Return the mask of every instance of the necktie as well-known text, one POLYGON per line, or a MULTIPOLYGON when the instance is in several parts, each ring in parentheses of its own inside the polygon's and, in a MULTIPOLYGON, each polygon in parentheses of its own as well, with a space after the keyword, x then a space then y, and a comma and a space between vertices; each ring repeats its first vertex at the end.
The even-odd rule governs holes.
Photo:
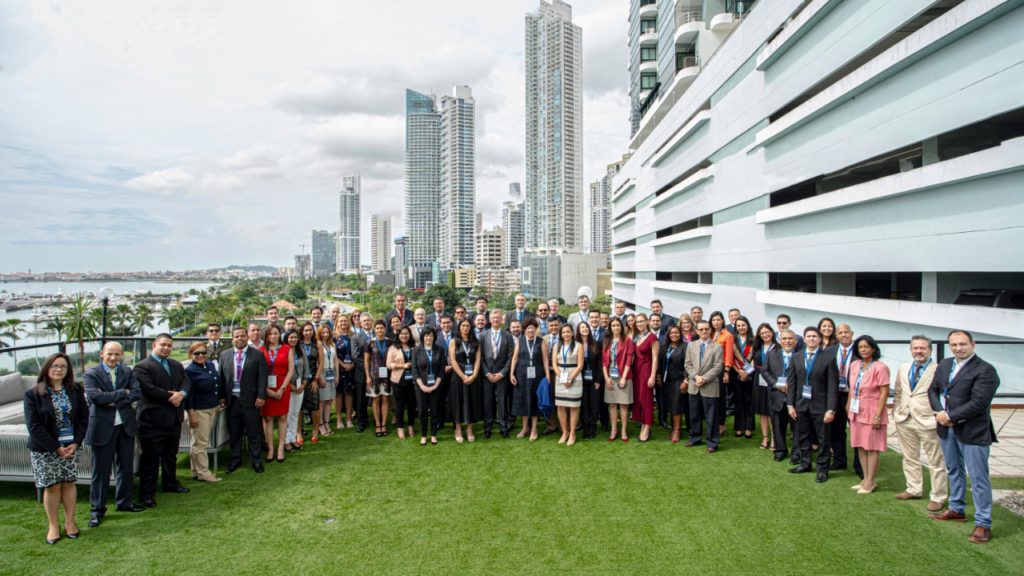
POLYGON ((169 376, 170 376, 171 372, 168 361, 167 360, 162 358, 160 362, 163 367, 169 376))
POLYGON ((706 343, 702 341, 700 348, 700 361, 702 364, 704 356, 706 347, 706 343))
POLYGON ((914 391, 919 380, 922 367, 918 364, 915 364, 912 377, 910 381, 910 385, 911 391, 914 391))
POLYGON ((236 369, 235 372, 235 381, 240 381, 242 373, 243 367, 243 354, 242 350, 236 350, 236 354, 235 365, 236 369))

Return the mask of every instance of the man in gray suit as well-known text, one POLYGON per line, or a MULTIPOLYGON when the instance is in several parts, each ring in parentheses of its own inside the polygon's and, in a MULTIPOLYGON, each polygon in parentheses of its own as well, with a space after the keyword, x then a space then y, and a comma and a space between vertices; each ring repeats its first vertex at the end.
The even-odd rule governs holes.
POLYGON ((692 342, 686 348, 685 366, 688 377, 690 439, 684 446, 691 447, 700 444, 703 436, 702 426, 707 425, 707 453, 712 454, 716 452, 719 444, 719 433, 717 403, 720 392, 720 380, 723 370, 723 350, 718 344, 710 339, 711 329, 709 322, 702 320, 695 327, 700 340, 692 342))
POLYGON ((501 435, 506 439, 509 435, 507 396, 506 391, 508 386, 513 350, 513 336, 501 328, 502 315, 500 310, 492 310, 489 315, 491 328, 483 332, 481 340, 481 369, 484 375, 483 381, 484 415, 484 438, 490 438, 495 420, 495 405, 497 405, 497 417, 501 435))
POLYGON ((90 489, 90 513, 89 528, 99 527, 105 514, 111 468, 116 458, 116 495, 117 511, 140 512, 146 509, 132 500, 135 437, 137 426, 133 405, 140 397, 139 384, 132 371, 121 365, 123 354, 122 346, 115 342, 109 342, 102 348, 100 365, 90 368, 84 375, 85 394, 89 403, 90 419, 84 442, 92 447, 92 475, 90 489))

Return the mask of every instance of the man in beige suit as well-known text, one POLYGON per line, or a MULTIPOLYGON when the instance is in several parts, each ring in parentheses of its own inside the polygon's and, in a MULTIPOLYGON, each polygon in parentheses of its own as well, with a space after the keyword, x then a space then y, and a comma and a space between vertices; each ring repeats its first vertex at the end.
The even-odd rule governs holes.
POLYGON ((917 335, 912 338, 910 348, 914 362, 903 363, 897 372, 893 417, 903 456, 903 468, 907 489, 895 497, 901 500, 914 500, 922 498, 923 492, 921 451, 927 456, 931 479, 930 501, 927 507, 931 512, 941 510, 948 496, 948 479, 943 455, 936 430, 935 417, 929 402, 928 391, 936 369, 936 364, 931 361, 932 341, 927 336, 917 335))
POLYGON ((700 339, 693 341, 687 346, 685 360, 685 369, 688 376, 689 412, 689 428, 690 436, 685 446, 690 447, 700 444, 703 436, 702 426, 707 424, 707 453, 712 454, 716 452, 719 443, 718 408, 717 402, 720 392, 720 380, 723 370, 723 349, 710 338, 711 328, 707 321, 702 320, 696 324, 696 331, 700 339))

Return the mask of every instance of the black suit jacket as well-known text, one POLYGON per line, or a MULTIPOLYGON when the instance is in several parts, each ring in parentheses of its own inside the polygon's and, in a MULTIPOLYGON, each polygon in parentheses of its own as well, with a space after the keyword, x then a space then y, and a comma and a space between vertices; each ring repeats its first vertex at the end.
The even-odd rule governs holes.
POLYGON ((667 329, 677 324, 678 321, 677 318, 667 314, 662 314, 661 317, 662 322, 662 326, 667 333, 667 329))
POLYGON ((483 374, 493 374, 500 373, 503 378, 509 378, 512 357, 514 349, 514 339, 510 332, 501 329, 501 336, 496 358, 494 354, 491 338, 491 329, 486 329, 480 339, 481 351, 481 369, 483 374))
POLYGON ((534 318, 534 314, 529 311, 524 309, 522 315, 522 319, 518 318, 517 311, 514 309, 506 313, 504 321, 504 326, 509 329, 512 321, 517 319, 521 321, 524 325, 528 319, 534 318))
POLYGON ((403 325, 406 326, 411 325, 415 322, 413 311, 406 307, 403 314, 398 313, 397 309, 393 309, 386 314, 385 319, 386 326, 390 327, 391 325, 390 321, 393 316, 401 316, 403 325))
POLYGON ((137 424, 133 404, 141 398, 140 386, 133 372, 126 367, 119 364, 115 369, 116 385, 112 382, 105 365, 91 367, 84 375, 85 395, 90 407, 89 424, 85 439, 86 444, 97 446, 105 446, 113 436, 115 419, 115 412, 120 415, 124 432, 130 436, 136 436, 137 424))
POLYGON ((680 341, 677 348, 669 355, 669 345, 665 345, 660 349, 662 357, 659 362, 659 377, 664 377, 666 367, 668 371, 667 376, 667 383, 678 385, 686 378, 685 365, 685 360, 687 344, 683 341, 680 341))
MULTIPOLYGON (((51 394, 48 388, 42 395, 37 394, 35 386, 25 392, 23 401, 25 420, 29 435, 27 444, 30 451, 39 452, 53 452, 60 446, 56 415, 51 394)), ((89 414, 84 392, 81 387, 77 387, 73 390, 68 390, 68 395, 71 406, 71 414, 74 430, 74 443, 81 447, 88 429, 89 414)))
MULTIPOLYGON (((257 399, 265 400, 269 370, 264 354, 260 351, 247 346, 240 383, 240 394, 237 400, 244 407, 254 407, 257 399)), ((235 347, 222 351, 219 364, 219 396, 225 400, 225 408, 230 409, 236 400, 232 393, 235 371, 235 347)))
POLYGON ((807 376, 805 351, 795 352, 790 365, 790 370, 788 378, 788 392, 787 405, 796 407, 797 411, 807 411, 816 415, 824 415, 827 411, 837 411, 838 391, 838 369, 835 362, 835 350, 823 350, 819 348, 817 356, 813 364, 809 378, 807 376), (803 398, 802 391, 805 380, 809 380, 813 397, 809 400, 803 398))
POLYGON ((432 347, 432 362, 428 362, 429 359, 425 348, 421 345, 417 346, 413 351, 412 364, 413 379, 422 382, 424 386, 429 386, 428 381, 428 374, 432 372, 435 378, 439 381, 444 375, 444 371, 446 352, 436 341, 432 347))
POLYGON ((440 319, 448 312, 444 311, 439 315, 435 312, 431 312, 427 317, 426 324, 432 326, 438 331, 440 330, 440 319))
POLYGON ((137 418, 140 435, 145 435, 148 430, 156 431, 158 435, 167 432, 169 428, 180 425, 183 419, 183 404, 176 408, 168 401, 174 392, 181 391, 187 393, 190 389, 190 383, 182 364, 175 360, 168 358, 170 375, 152 355, 134 365, 134 373, 140 385, 141 397, 139 402, 137 418))
MULTIPOLYGON (((783 383, 788 385, 788 375, 784 374, 784 367, 783 350, 780 346, 776 345, 768 353, 765 361, 765 365, 761 367, 758 373, 759 377, 764 378, 770 389, 769 396, 770 409, 777 412, 785 409, 787 402, 787 395, 776 387, 779 381, 785 379, 783 383)), ((795 359, 799 353, 794 350, 792 358, 795 359)), ((790 368, 792 371, 792 364, 793 360, 791 359, 790 368)), ((760 385, 759 381, 754 384, 760 385)))
MULTIPOLYGON (((931 409, 937 413, 943 411, 941 397, 948 392, 945 411, 954 425, 953 430, 957 439, 966 444, 987 446, 997 441, 996 435, 991 418, 991 406, 995 392, 1001 382, 994 367, 975 355, 963 365, 950 383, 949 378, 953 365, 954 358, 945 358, 938 365, 928 392, 931 409)), ((947 438, 949 428, 937 424, 937 431, 940 437, 947 438)))

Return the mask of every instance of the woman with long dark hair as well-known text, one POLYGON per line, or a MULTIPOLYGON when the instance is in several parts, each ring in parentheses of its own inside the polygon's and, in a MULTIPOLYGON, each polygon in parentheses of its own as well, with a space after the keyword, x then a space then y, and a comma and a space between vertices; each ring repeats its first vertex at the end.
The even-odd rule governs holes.
POLYGON ((734 340, 735 349, 734 358, 730 378, 733 384, 734 398, 734 428, 736 437, 753 438, 754 416, 752 401, 753 383, 756 370, 753 363, 753 350, 756 338, 749 320, 744 316, 739 316, 734 323, 736 334, 734 340))
POLYGON ((685 366, 685 361, 687 342, 683 341, 681 328, 677 325, 673 325, 668 331, 661 361, 660 378, 664 384, 662 388, 666 393, 667 401, 672 417, 672 429, 670 440, 674 444, 680 442, 682 421, 684 415, 688 416, 689 396, 687 390, 685 366))
POLYGON ((367 396, 371 398, 375 425, 375 436, 380 437, 388 435, 387 418, 392 391, 387 364, 387 356, 391 343, 386 334, 387 326, 384 320, 378 318, 373 327, 373 336, 366 346, 364 364, 366 368, 367 396))
POLYGON ((604 400, 608 407, 611 432, 609 438, 610 442, 616 440, 619 433, 618 424, 621 420, 621 440, 628 443, 627 424, 628 426, 627 409, 633 402, 633 392, 632 373, 634 361, 634 347, 632 339, 627 336, 625 324, 618 317, 612 317, 609 324, 609 332, 604 342, 603 363, 605 382, 604 400))
POLYGON ((480 372, 481 352, 472 322, 468 319, 461 319, 458 324, 448 350, 453 375, 449 388, 448 402, 451 419, 455 427, 455 439, 457 443, 463 443, 463 428, 465 428, 466 440, 474 442, 473 424, 480 420, 482 412, 482 391, 478 380, 480 372))
POLYGON ((819 346, 823 350, 838 344, 838 339, 836 335, 836 326, 834 321, 828 317, 822 317, 817 326, 818 330, 821 334, 822 338, 821 342, 819 346))
POLYGON ((387 366, 390 371, 390 377, 396 408, 398 438, 403 441, 407 434, 411 437, 414 433, 415 407, 414 378, 412 369, 414 344, 411 331, 408 326, 404 326, 399 329, 397 338, 389 350, 387 360, 387 366))
POLYGON ((754 414, 758 415, 762 437, 760 448, 775 450, 774 439, 771 430, 771 385, 763 376, 767 368, 768 357, 772 350, 778 346, 774 331, 769 323, 761 323, 755 332, 756 338, 752 352, 754 366, 756 370, 753 380, 752 399, 752 407, 754 414))

